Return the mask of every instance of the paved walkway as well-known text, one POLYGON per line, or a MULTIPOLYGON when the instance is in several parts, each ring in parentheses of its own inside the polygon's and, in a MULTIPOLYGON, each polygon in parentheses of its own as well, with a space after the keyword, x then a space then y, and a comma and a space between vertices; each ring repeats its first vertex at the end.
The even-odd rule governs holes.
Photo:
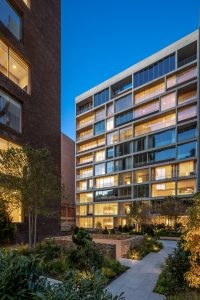
POLYGON ((126 300, 163 300, 164 298, 163 296, 152 292, 156 284, 159 275, 161 271, 161 267, 165 260, 168 254, 172 252, 173 248, 177 245, 175 241, 162 241, 164 248, 160 252, 156 253, 152 253, 148 254, 145 258, 139 261, 132 260, 123 258, 119 259, 121 263, 125 265, 130 267, 130 269, 108 285, 107 289, 114 295, 124 292, 124 296, 126 300))

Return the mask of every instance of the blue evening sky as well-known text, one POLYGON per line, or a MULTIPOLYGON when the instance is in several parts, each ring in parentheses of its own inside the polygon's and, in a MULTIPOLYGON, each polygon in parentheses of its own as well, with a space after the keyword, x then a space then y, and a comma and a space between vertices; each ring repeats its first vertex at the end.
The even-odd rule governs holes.
POLYGON ((163 48, 171 43, 197 29, 199 24, 200 4, 200 0, 94 0, 62 0, 62 132, 74 139, 75 137, 75 97, 89 89, 146 57, 163 48))

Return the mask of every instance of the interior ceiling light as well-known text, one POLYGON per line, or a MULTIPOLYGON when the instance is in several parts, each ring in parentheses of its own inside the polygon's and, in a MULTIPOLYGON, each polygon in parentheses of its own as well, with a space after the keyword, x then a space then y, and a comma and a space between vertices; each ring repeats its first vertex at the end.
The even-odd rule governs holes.
POLYGON ((16 69, 16 65, 13 65, 13 69, 16 69))

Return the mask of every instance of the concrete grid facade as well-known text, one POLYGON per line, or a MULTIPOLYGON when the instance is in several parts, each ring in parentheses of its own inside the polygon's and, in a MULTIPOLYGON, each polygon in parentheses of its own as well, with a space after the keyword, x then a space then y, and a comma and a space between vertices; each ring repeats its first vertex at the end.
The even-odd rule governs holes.
POLYGON ((198 178, 199 170, 199 29, 160 51, 86 92, 76 98, 76 222, 78 226, 89 228, 95 228, 98 223, 104 227, 111 228, 126 224, 129 206, 132 201, 142 201, 149 204, 152 216, 158 216, 160 206, 167 196, 173 196, 186 208, 189 204, 189 199, 198 190, 200 183, 198 178))

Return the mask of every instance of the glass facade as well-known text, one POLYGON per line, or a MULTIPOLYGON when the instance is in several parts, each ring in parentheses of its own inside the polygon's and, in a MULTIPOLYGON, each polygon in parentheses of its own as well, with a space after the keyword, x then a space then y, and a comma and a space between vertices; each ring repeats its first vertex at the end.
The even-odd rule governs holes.
POLYGON ((21 132, 21 104, 17 101, 12 98, 7 94, 5 94, 1 89, 0 91, 0 123, 18 132, 21 132))
POLYGON ((197 156, 196 155, 196 149, 197 145, 196 142, 190 142, 192 143, 188 143, 178 146, 178 159, 183 159, 193 157, 197 156))
POLYGON ((99 122, 94 125, 94 134, 97 135, 105 132, 105 121, 101 121, 99 122))
POLYGON ((104 175, 106 173, 105 168, 105 163, 100 164, 96 165, 95 166, 95 176, 100 175, 104 175))
POLYGON ((175 183, 176 182, 165 182, 167 183, 152 184, 152 197, 161 197, 174 196, 176 194, 175 183))
POLYGON ((176 149, 174 148, 169 148, 164 150, 158 151, 157 151, 149 153, 149 162, 152 163, 158 162, 161 161, 171 160, 176 159, 176 149))
POLYGON ((132 152, 132 142, 128 142, 120 144, 115 147, 115 157, 126 155, 131 154, 132 152))
POLYGON ((6 0, 1 0, 0 5, 0 20, 9 30, 19 41, 21 38, 21 34, 22 30, 21 25, 21 19, 19 15, 10 3, 6 0))
POLYGON ((146 185, 140 185, 134 186, 134 198, 144 198, 149 197, 149 185, 145 184, 146 185))
POLYGON ((159 111, 159 101, 155 101, 148 104, 141 106, 138 108, 134 110, 134 117, 135 119, 143 117, 146 115, 154 113, 159 111))
POLYGON ((155 63, 147 68, 144 69, 134 74, 134 88, 138 87, 144 84, 172 71, 175 69, 175 54, 173 54, 155 63))
POLYGON ((164 146, 175 143, 176 141, 176 134, 175 129, 166 131, 156 134, 149 136, 149 148, 161 147, 164 146))
POLYGON ((126 112, 116 116, 115 119, 115 125, 116 127, 127 123, 133 120, 133 111, 129 111, 127 112, 126 112))
POLYGON ((196 125, 193 125, 191 126, 178 129, 178 142, 190 139, 195 138, 197 133, 196 125))
POLYGON ((94 107, 96 107, 100 105, 109 101, 109 89, 106 89, 94 95, 94 107))
POLYGON ((130 95, 127 95, 115 101, 115 111, 116 113, 121 111, 124 110, 128 109, 128 108, 132 107, 132 94, 128 94, 130 95))

